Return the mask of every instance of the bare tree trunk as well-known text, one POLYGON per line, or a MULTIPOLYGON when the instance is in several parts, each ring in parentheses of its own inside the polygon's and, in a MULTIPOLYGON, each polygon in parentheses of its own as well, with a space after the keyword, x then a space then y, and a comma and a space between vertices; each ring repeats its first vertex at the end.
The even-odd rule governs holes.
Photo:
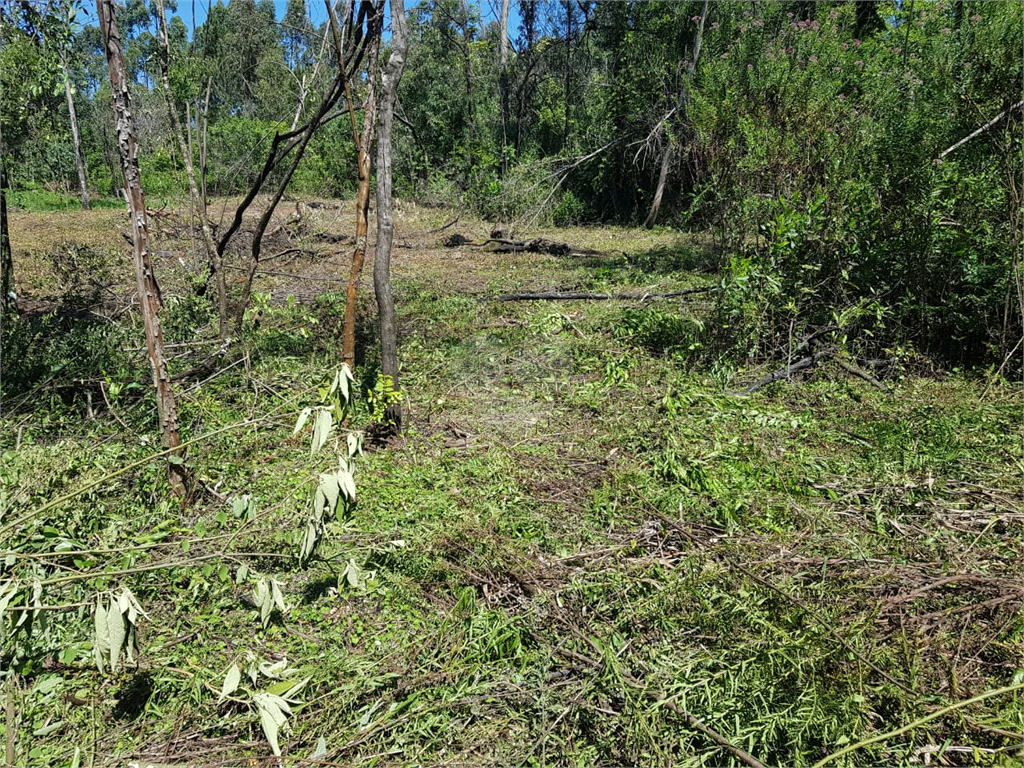
POLYGON ((205 205, 199 206, 200 193, 195 176, 191 152, 186 142, 180 119, 174 101, 169 79, 170 46, 167 31, 163 0, 156 0, 163 50, 163 54, 160 58, 160 74, 166 98, 169 114, 183 160, 188 181, 193 212, 199 216, 209 268, 216 278, 219 333, 220 339, 228 339, 230 332, 230 323, 228 311, 226 281, 221 259, 215 244, 211 227, 204 213, 205 205))
POLYGON ((507 166, 508 126, 510 108, 509 87, 508 62, 509 45, 508 30, 509 6, 510 0, 500 0, 500 14, 499 77, 499 96, 502 126, 502 169, 503 173, 507 171, 507 166))
POLYGON ((665 147, 663 152, 658 181, 655 193, 649 214, 645 222, 645 226, 648 230, 653 228, 662 200, 672 153, 672 148, 671 141, 666 138, 665 147))
MULTIPOLYGON (((344 80, 354 141, 357 153, 358 187, 356 205, 356 241, 346 295, 346 304, 342 337, 342 361, 351 367, 355 366, 355 333, 359 278, 364 264, 367 245, 368 217, 370 188, 371 158, 370 154, 375 134, 377 110, 375 77, 368 78, 366 95, 363 107, 363 123, 361 132, 357 128, 354 104, 347 74, 344 70, 341 74, 344 80)), ((366 53, 371 63, 375 63, 379 55, 381 23, 379 18, 383 11, 383 1, 372 7, 372 18, 367 20, 367 32, 366 53)), ((344 67, 343 45, 340 28, 329 0, 327 6, 338 52, 340 66, 344 67)))
MULTIPOLYGON (((701 14, 694 42, 691 59, 688 64, 686 78, 680 90, 676 114, 683 114, 689 99, 689 95, 699 58, 702 42, 703 33, 708 12, 709 2, 704 0, 701 14)), ((662 200, 673 149, 671 139, 666 137, 666 144, 662 159, 658 182, 650 211, 645 223, 646 229, 652 229, 659 211, 662 200)))
MULTIPOLYGON (((141 311, 155 386, 162 445, 166 449, 177 449, 180 445, 178 408, 168 372, 159 317, 162 299, 149 254, 148 223, 139 167, 133 115, 131 111, 129 84, 124 65, 121 41, 115 13, 115 0, 97 0, 97 8, 112 88, 116 135, 126 186, 126 194, 132 225, 133 254, 141 311)), ((173 491, 180 496, 185 493, 185 476, 180 462, 168 461, 168 475, 173 491)), ((180 457, 180 450, 171 450, 171 458, 180 457)))
POLYGON ((90 200, 87 185, 86 170, 82 153, 76 113, 70 80, 66 74, 64 81, 64 86, 69 113, 78 178, 81 203, 83 210, 90 210, 90 200))
POLYGON ((200 173, 201 213, 205 220, 207 208, 207 190, 206 186, 207 170, 208 121, 212 75, 208 79, 205 99, 202 112, 202 126, 200 135, 200 127, 197 121, 197 138, 199 142, 200 166, 200 173))
POLYGON ((0 315, 16 310, 17 302, 14 290, 14 274, 12 252, 10 241, 6 195, 7 183, 6 168, 2 158, 0 158, 0 315))
MULTIPOLYGON (((382 372, 394 390, 399 390, 399 372, 395 310, 390 275, 390 262, 394 231, 392 204, 392 139, 394 115, 398 86, 403 73, 409 44, 404 9, 401 0, 391 0, 392 33, 390 57, 382 72, 377 145, 377 174, 376 207, 378 232, 374 265, 374 286, 378 307, 382 352, 382 372)), ((400 431, 402 424, 402 407, 399 402, 389 406, 385 419, 400 431)))

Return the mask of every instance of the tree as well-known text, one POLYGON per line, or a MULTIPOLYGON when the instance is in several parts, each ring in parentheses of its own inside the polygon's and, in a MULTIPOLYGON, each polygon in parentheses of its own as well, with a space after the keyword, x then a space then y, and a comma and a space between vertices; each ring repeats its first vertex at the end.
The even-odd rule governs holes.
POLYGON ((117 141, 125 180, 132 233, 133 257, 141 311, 155 387, 162 446, 169 451, 168 474, 172 489, 178 495, 185 494, 185 475, 181 458, 178 407, 168 370, 160 321, 162 298, 150 258, 148 222, 139 166, 133 114, 130 101, 129 82, 124 62, 114 0, 97 0, 97 12, 103 37, 111 84, 117 141))
MULTIPOLYGON (((356 205, 356 240, 346 295, 346 303, 342 339, 342 361, 354 369, 355 363, 355 333, 359 278, 364 264, 367 242, 371 165, 371 151, 376 129, 377 105, 377 84, 374 77, 368 77, 366 94, 363 103, 363 124, 360 131, 357 126, 349 72, 345 72, 345 61, 341 27, 328 0, 328 10, 339 61, 340 74, 344 79, 353 136, 357 152, 358 187, 356 205)), ((383 0, 364 0, 359 9, 359 18, 366 26, 364 42, 371 66, 376 66, 383 22, 383 0)))
MULTIPOLYGON (((389 58, 381 74, 381 96, 379 105, 376 171, 377 175, 376 206, 378 232, 374 266, 374 286, 378 307, 382 352, 382 372, 386 383, 394 391, 399 390, 399 373, 395 309, 390 277, 390 261, 394 232, 392 205, 392 139, 395 107, 399 84, 404 70, 409 44, 403 0, 391 0, 392 33, 389 58)), ((401 403, 389 403, 384 419, 401 430, 401 403)))

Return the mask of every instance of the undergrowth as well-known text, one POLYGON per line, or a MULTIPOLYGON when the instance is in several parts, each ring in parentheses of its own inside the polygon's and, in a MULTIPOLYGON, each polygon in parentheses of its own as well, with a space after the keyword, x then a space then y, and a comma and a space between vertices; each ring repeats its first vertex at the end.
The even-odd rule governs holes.
MULTIPOLYGON (((430 276, 465 268, 433 261, 397 278, 408 432, 386 445, 370 445, 353 466, 358 502, 331 522, 308 565, 297 558, 319 474, 337 471, 348 433, 372 425, 377 365, 371 350, 354 373, 355 399, 337 443, 311 456, 308 434, 293 434, 299 410, 315 406, 337 367, 336 322, 344 301, 330 294, 308 304, 261 299, 240 350, 206 381, 181 387, 182 425, 198 488, 186 506, 171 498, 158 460, 148 376, 132 317, 79 323, 55 314, 4 324, 2 580, 22 585, 6 606, 2 661, 15 716, 0 733, 30 765, 119 764, 130 758, 169 764, 245 764, 270 754, 257 696, 294 697, 279 743, 284 756, 352 765, 443 764, 741 765, 740 748, 767 765, 807 765, 997 688, 1019 686, 838 756, 833 765, 1019 765, 1021 655, 1019 390, 966 373, 926 378, 895 370, 880 390, 832 363, 742 397, 734 391, 754 375, 736 362, 712 364, 699 346, 706 313, 695 304, 483 303, 430 276), (95 597, 126 588, 138 603, 136 660, 102 672, 95 667, 95 597), (283 605, 259 596, 258 582, 279 587, 283 605)), ((489 290, 517 289, 530 280, 512 267, 534 268, 551 284, 605 286, 660 281, 692 286, 695 250, 679 247, 679 259, 634 258, 623 268, 542 258, 530 266, 506 256, 476 265, 489 290)), ((179 344, 209 337, 212 318, 200 301, 178 298, 168 304, 166 331, 179 344)), ((187 370, 203 351, 172 361, 174 372, 187 370)))

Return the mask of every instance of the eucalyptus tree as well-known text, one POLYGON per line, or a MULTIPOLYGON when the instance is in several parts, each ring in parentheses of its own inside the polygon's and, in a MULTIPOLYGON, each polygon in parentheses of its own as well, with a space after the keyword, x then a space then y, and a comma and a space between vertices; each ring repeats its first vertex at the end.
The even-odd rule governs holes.
POLYGON ((130 82, 125 65, 114 0, 97 0, 97 11, 107 59, 113 99, 114 119, 131 223, 133 258, 148 354, 153 374, 162 445, 168 452, 168 476, 173 491, 180 496, 185 494, 185 475, 180 448, 181 443, 177 402, 168 370, 160 321, 162 298, 150 257, 148 219, 138 160, 138 152, 130 94, 130 82))

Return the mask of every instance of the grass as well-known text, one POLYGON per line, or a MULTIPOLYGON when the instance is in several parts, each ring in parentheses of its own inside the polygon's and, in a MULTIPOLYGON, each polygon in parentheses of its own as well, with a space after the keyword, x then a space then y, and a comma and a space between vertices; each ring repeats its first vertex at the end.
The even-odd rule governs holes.
MULTIPOLYGON (((291 682, 309 677, 280 742, 288 762, 311 755, 323 738, 328 762, 350 765, 450 764, 740 765, 739 759, 691 724, 689 714, 768 765, 805 765, 1021 678, 1020 504, 1020 390, 965 375, 891 378, 885 394, 835 366, 743 398, 728 393, 756 374, 694 363, 688 335, 704 312, 699 302, 629 306, 608 302, 494 304, 480 297, 517 290, 641 286, 669 290, 708 282, 699 238, 622 230, 549 230, 538 235, 625 253, 585 260, 440 249, 427 232, 452 216, 403 204, 395 261, 403 370, 411 417, 405 436, 358 459, 358 502, 350 517, 333 523, 311 566, 297 569, 294 558, 317 474, 338 468, 330 451, 310 458, 308 436, 291 436, 295 418, 337 366, 337 321, 344 302, 323 279, 345 273, 346 252, 326 251, 265 276, 240 363, 181 396, 184 436, 213 435, 190 448, 189 463, 212 491, 183 508, 169 498, 159 461, 104 481, 107 474, 155 452, 155 427, 138 322, 93 306, 91 323, 63 319, 60 298, 4 330, 6 416, 0 429, 5 514, 0 525, 78 488, 93 487, 17 529, 4 577, 81 579, 43 589, 46 624, 5 636, 3 662, 16 668, 14 746, 32 764, 70 764, 76 749, 99 766, 139 759, 169 764, 260 764, 270 751, 248 694, 217 702, 229 666, 286 660, 291 682), (91 606, 96 592, 128 585, 149 615, 140 622, 138 664, 101 676, 92 660, 91 606), (287 604, 263 629, 251 600, 253 579, 264 574, 280 581, 287 604), (245 495, 254 500, 254 516, 230 503, 245 495)), ((1020 690, 964 707, 838 757, 834 765, 909 765, 927 758, 961 766, 1020 764, 1020 690)), ((208 336, 211 317, 188 297, 190 243, 158 245, 186 256, 157 263, 168 301, 167 327, 178 344, 208 336)), ((63 242, 47 218, 16 212, 13 237, 19 281, 48 267, 46 242, 63 242)), ((115 269, 120 243, 92 222, 106 212, 69 213, 67 222, 96 253, 108 255, 116 292, 131 286, 115 269)), ((359 381, 375 380, 371 305, 366 304, 359 381)), ((347 231, 348 209, 309 222, 310 230, 347 231)), ((270 690, 276 679, 260 672, 249 693, 270 690)), ((350 426, 367 426, 366 402, 358 404, 350 426)), ((487 223, 462 221, 458 231, 478 236, 487 223)), ((202 352, 172 361, 174 371, 187 369, 202 352)))

